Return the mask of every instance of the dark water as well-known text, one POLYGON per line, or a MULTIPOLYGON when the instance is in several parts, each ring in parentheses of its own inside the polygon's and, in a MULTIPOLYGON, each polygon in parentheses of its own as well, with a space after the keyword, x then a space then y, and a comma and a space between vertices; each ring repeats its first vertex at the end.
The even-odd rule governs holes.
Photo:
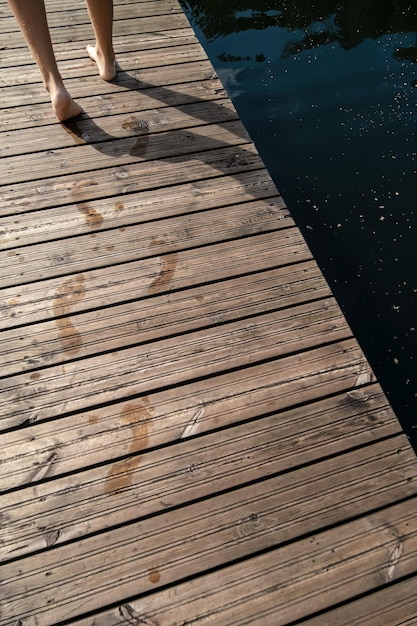
POLYGON ((417 0, 227 0, 182 0, 185 10, 300 229, 303 233, 406 432, 417 451, 417 175, 416 108, 417 98, 417 0))

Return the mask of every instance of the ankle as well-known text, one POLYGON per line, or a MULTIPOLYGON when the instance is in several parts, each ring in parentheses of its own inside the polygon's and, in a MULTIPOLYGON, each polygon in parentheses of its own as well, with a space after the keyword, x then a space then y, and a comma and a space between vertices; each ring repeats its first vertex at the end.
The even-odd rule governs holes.
POLYGON ((107 46, 105 47, 101 47, 97 42, 95 45, 95 50, 98 58, 104 62, 113 63, 115 60, 115 55, 114 50, 112 45, 107 46))
POLYGON ((87 52, 91 59, 97 63, 100 77, 106 81, 110 81, 114 79, 116 75, 116 69, 115 56, 113 48, 111 45, 104 49, 99 47, 97 43, 94 46, 90 45, 87 46, 87 52))
POLYGON ((48 93, 52 96, 57 93, 59 93, 66 90, 62 79, 60 75, 47 75, 43 76, 43 80, 44 86, 48 93))
POLYGON ((79 115, 82 111, 81 107, 74 101, 61 80, 59 80, 55 77, 51 79, 47 78, 44 82, 46 90, 48 91, 53 109, 57 118, 61 122, 79 115))

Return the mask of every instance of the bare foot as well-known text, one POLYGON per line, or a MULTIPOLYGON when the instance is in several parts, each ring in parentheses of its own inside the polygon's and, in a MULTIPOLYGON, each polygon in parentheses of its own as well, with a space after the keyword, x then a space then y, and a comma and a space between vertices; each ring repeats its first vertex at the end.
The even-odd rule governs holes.
POLYGON ((66 87, 57 87, 49 90, 51 101, 55 114, 59 121, 64 121, 77 116, 82 112, 81 106, 76 103, 65 88, 66 87))
POLYGON ((95 61, 98 67, 100 77, 106 81, 110 81, 114 79, 116 75, 116 70, 114 53, 106 57, 97 50, 96 46, 88 45, 87 48, 87 52, 90 58, 95 61))

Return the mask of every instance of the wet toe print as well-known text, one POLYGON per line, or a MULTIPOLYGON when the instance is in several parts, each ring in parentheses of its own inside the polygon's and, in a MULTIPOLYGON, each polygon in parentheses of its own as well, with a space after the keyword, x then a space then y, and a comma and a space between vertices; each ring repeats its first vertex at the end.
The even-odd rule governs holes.
POLYGON ((95 186, 96 182, 87 180, 85 181, 80 181, 75 183, 71 192, 73 199, 76 204, 79 211, 84 217, 86 224, 92 228, 95 227, 99 227, 102 223, 104 219, 100 212, 89 205, 87 201, 88 197, 87 192, 91 186, 95 186))
POLYGON ((160 267, 159 275, 152 281, 148 291, 149 295, 160 293, 168 289, 169 285, 173 278, 177 265, 178 255, 177 251, 169 254, 159 257, 160 267))
POLYGON ((141 131, 145 133, 149 131, 149 123, 145 120, 141 120, 135 117, 136 116, 132 116, 125 120, 122 124, 122 129, 136 132, 141 131))
POLYGON ((128 458, 114 464, 109 471, 104 489, 105 493, 113 493, 129 486, 132 482, 133 476, 133 472, 140 463, 142 457, 136 453, 147 448, 149 438, 148 433, 153 410, 149 405, 149 399, 144 397, 136 403, 127 404, 123 409, 120 416, 120 422, 122 426, 129 426, 131 430, 131 442, 127 453, 136 454, 132 458, 128 458))
POLYGON ((77 303, 85 297, 85 277, 81 274, 68 280, 61 285, 55 295, 53 303, 53 308, 57 326, 59 330, 59 337, 62 348, 67 354, 75 355, 79 352, 83 343, 82 338, 69 317, 73 307, 77 303))
POLYGON ((78 209, 83 215, 87 224, 91 227, 98 226, 102 224, 103 220, 103 216, 95 209, 90 206, 86 203, 77 203, 78 209))
POLYGON ((155 567, 150 570, 148 575, 149 579, 152 584, 157 584, 160 580, 161 576, 159 571, 157 567, 155 567))

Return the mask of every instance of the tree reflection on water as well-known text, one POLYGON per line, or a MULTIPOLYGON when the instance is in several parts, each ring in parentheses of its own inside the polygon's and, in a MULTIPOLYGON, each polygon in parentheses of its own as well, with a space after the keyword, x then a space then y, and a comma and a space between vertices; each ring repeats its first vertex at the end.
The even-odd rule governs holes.
MULTIPOLYGON (((184 5, 193 22, 204 34, 209 41, 217 37, 240 32, 250 29, 260 30, 270 27, 279 27, 294 31, 300 31, 291 42, 286 45, 282 55, 285 57, 333 43, 346 50, 354 48, 368 38, 377 39, 384 35, 417 31, 417 13, 409 0, 245 0, 184 0, 184 5)), ((417 62, 417 45, 398 49, 395 53, 395 58, 417 62)), ((232 60, 241 60, 248 57, 235 56, 232 60)), ((257 60, 264 60, 260 53, 257 60)))

